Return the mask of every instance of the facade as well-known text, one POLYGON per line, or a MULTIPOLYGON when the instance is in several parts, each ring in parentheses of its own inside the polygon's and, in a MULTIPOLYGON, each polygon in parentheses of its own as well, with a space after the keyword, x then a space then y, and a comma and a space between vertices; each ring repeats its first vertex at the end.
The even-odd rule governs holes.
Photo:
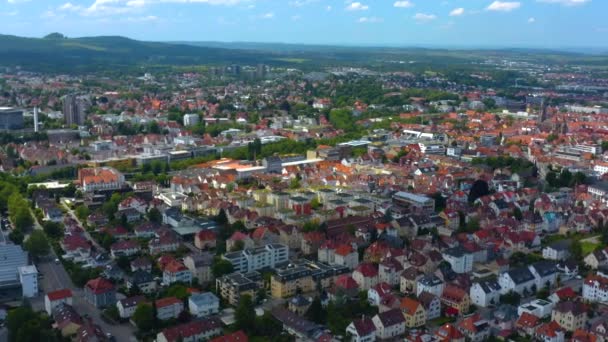
POLYGON ((114 285, 107 280, 103 278, 97 278, 91 280, 87 282, 84 288, 85 300, 91 304, 98 308, 106 307, 112 305, 116 304, 116 291, 114 285))
POLYGON ((177 319, 184 309, 183 301, 175 297, 166 297, 168 298, 163 298, 155 301, 155 304, 157 313, 156 317, 160 320, 177 319))
POLYGON ((402 299, 400 307, 402 312, 405 319, 405 324, 407 328, 415 328, 420 327, 425 325, 427 317, 426 316, 426 311, 422 303, 414 299, 406 297, 402 299))
POLYGON ((141 270, 137 270, 132 274, 131 278, 127 280, 127 288, 131 289, 133 286, 137 287, 142 293, 146 294, 150 294, 155 292, 157 287, 157 283, 154 278, 150 272, 141 270))
POLYGON ((63 97, 63 113, 65 121, 68 126, 76 125, 81 126, 85 124, 87 111, 90 107, 90 102, 87 97, 70 94, 63 97))
POLYGON ((483 280, 473 283, 469 291, 471 302, 477 306, 484 307, 491 305, 495 305, 499 303, 499 299, 501 294, 501 287, 497 280, 493 279, 483 280))
POLYGON ((39 291, 38 282, 38 271, 34 265, 29 265, 27 266, 22 266, 18 268, 19 275, 19 279, 21 284, 22 290, 22 296, 26 298, 32 298, 37 296, 39 291))
POLYGON ((430 293, 426 292, 422 292, 417 298, 421 303, 424 307, 426 312, 426 320, 432 320, 441 317, 441 300, 436 296, 430 293))
POLYGON ((24 127, 23 111, 19 109, 12 108, 6 107, 0 107, 0 130, 16 130, 23 129, 24 127))
POLYGON ((310 262, 300 262, 283 268, 275 269, 275 273, 271 277, 271 282, 270 286, 272 298, 284 298, 293 296, 300 292, 308 292, 313 291, 318 288, 326 289, 332 286, 335 282, 338 276, 349 273, 350 269, 345 266, 334 265, 332 266, 320 263, 310 262))
POLYGON ((156 339, 157 342, 192 342, 209 340, 214 337, 222 335, 222 322, 217 318, 209 318, 211 319, 197 320, 171 327, 165 329, 158 333, 156 339))
POLYGON ((163 271, 163 284, 168 285, 172 284, 176 282, 180 282, 190 284, 192 281, 192 274, 190 270, 182 263, 177 261, 173 261, 166 265, 163 271))
POLYGON ((587 307, 583 303, 577 302, 567 301, 563 302, 557 303, 553 309, 551 316, 551 320, 556 322, 564 329, 568 331, 573 332, 579 329, 584 329, 587 322, 587 307))
POLYGON ((405 319, 403 315, 401 310, 397 309, 393 309, 388 311, 375 315, 372 320, 376 329, 376 335, 377 339, 395 339, 405 334, 406 328, 405 319))
POLYGON ((71 290, 67 289, 59 290, 47 293, 45 296, 45 310, 50 317, 57 307, 63 304, 72 305, 72 294, 71 290))
POLYGON ((127 298, 117 301, 116 306, 119 312, 119 316, 124 319, 130 319, 135 312, 138 305, 145 302, 145 296, 137 296, 133 297, 127 298))
POLYGON ((409 208, 412 212, 423 213, 430 213, 434 212, 435 208, 435 201, 431 198, 421 195, 405 192, 397 192, 393 197, 393 203, 397 205, 402 207, 409 208))
POLYGON ((218 298, 213 294, 209 292, 205 292, 191 295, 188 300, 188 308, 191 315, 198 317, 205 317, 211 315, 217 314, 219 311, 220 302, 218 298))
POLYGON ((445 285, 444 282, 435 275, 431 273, 430 275, 426 275, 421 278, 417 281, 416 290, 416 295, 419 296, 423 292, 428 292, 438 297, 442 296, 445 285))
POLYGON ((585 278, 583 285, 582 291, 582 295, 583 299, 589 302, 608 303, 608 278, 601 273, 595 275, 590 275, 585 278))
POLYGON ((442 254, 444 260, 448 262, 452 267, 453 271, 457 273, 468 273, 472 271, 474 258, 472 254, 468 252, 461 247, 455 247, 445 250, 442 254))
POLYGON ((247 273, 267 268, 273 268, 288 262, 289 258, 289 249, 287 246, 280 244, 268 244, 268 245, 236 252, 223 254, 222 258, 230 262, 233 266, 235 271, 247 273))
POLYGON ((197 279, 200 285, 207 284, 213 280, 213 276, 211 271, 211 267, 213 260, 213 256, 210 254, 201 253, 190 255, 184 258, 184 265, 189 269, 193 276, 193 277, 197 279))
POLYGON ((263 284, 262 274, 256 271, 244 274, 237 272, 223 276, 223 277, 216 279, 216 292, 231 305, 236 306, 243 295, 248 295, 252 298, 255 298, 255 295, 259 288, 262 288, 263 284))
POLYGON ((346 334, 351 336, 351 342, 376 342, 376 328, 372 319, 363 317, 365 318, 355 320, 347 326, 346 330, 346 334))
POLYGON ((78 170, 78 180, 82 189, 86 192, 92 192, 98 190, 119 190, 124 186, 125 182, 124 175, 114 168, 106 167, 100 167, 96 168, 86 168, 78 170))
POLYGON ((534 276, 527 267, 523 267, 518 269, 510 270, 501 274, 498 281, 501 288, 501 294, 506 294, 512 291, 517 293, 523 296, 526 296, 533 292, 533 290, 536 285, 536 280, 534 276))

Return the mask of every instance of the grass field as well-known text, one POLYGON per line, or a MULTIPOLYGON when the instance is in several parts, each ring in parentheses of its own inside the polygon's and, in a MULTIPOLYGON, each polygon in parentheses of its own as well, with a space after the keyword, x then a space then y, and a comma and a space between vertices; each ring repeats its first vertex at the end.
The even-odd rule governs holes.
POLYGON ((583 256, 584 255, 586 255, 594 251, 597 247, 601 245, 602 244, 585 241, 583 242, 581 242, 581 247, 583 256))

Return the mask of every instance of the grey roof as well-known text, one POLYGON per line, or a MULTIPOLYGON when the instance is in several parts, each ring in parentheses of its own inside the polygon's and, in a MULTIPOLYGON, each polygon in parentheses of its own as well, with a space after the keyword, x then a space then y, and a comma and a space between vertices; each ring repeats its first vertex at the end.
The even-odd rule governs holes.
POLYGON ((507 273, 514 282, 516 284, 521 284, 535 279, 533 275, 528 268, 524 267, 516 269, 515 269, 514 269, 507 272, 507 273))
POLYGON ((569 250, 570 247, 572 242, 571 240, 561 240, 550 244, 548 247, 558 251, 569 250))
POLYGON ((18 267, 24 266, 28 265, 28 253, 23 250, 20 245, 7 244, 5 245, 0 245, 0 286, 7 285, 11 285, 19 282, 18 273, 18 267))
POLYGON ((219 299, 212 293, 210 292, 207 292, 203 293, 197 293, 190 296, 189 301, 193 303, 198 306, 209 305, 216 303, 219 303, 219 299))
POLYGON ((547 260, 543 260, 530 265, 530 267, 534 268, 537 273, 542 277, 557 273, 558 271, 556 262, 551 261, 547 260))
POLYGON ((482 280, 478 282, 478 283, 482 289, 486 294, 499 291, 501 287, 497 281, 496 279, 485 279, 487 280, 482 280))

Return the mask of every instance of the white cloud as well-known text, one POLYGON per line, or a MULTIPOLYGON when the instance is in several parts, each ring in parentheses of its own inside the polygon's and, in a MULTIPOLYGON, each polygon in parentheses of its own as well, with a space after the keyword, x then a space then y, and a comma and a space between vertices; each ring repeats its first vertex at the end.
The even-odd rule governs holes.
POLYGON ((135 17, 128 17, 127 16, 126 21, 131 22, 152 22, 157 21, 160 19, 156 16, 150 15, 151 16, 135 17))
POLYGON ((519 2, 507 2, 499 1, 497 0, 490 4, 486 9, 486 10, 491 11, 496 11, 509 12, 513 10, 517 9, 521 7, 521 3, 519 2))
POLYGON ((301 16, 299 15, 293 15, 292 17, 291 15, 291 20, 293 21, 297 21, 301 19, 301 16))
POLYGON ((326 8, 326 11, 331 11, 332 10, 332 6, 328 5, 326 8))
POLYGON ((294 0, 289 2, 289 5, 295 7, 301 7, 315 3, 319 1, 320 0, 294 0))
POLYGON ((358 19, 359 24, 360 23, 378 23, 383 22, 383 19, 378 17, 362 17, 358 19))
POLYGON ((409 8, 414 6, 414 3, 410 2, 412 1, 397 1, 394 3, 394 7, 403 8, 409 8))
POLYGON ((273 19, 275 15, 273 12, 267 12, 269 13, 262 14, 260 17, 263 19, 273 19))
POLYGON ((360 2, 351 2, 346 8, 346 10, 351 11, 361 11, 368 10, 369 8, 369 6, 364 4, 360 2))
POLYGON ((464 8, 455 8, 457 9, 453 9, 449 14, 451 16, 459 16, 463 15, 465 11, 464 8))
POLYGON ((535 23, 536 21, 537 20, 533 17, 531 17, 528 19, 528 23, 535 23))
POLYGON ((426 22, 431 21, 437 19, 437 16, 433 14, 417 13, 412 17, 417 21, 422 22, 426 22))
POLYGON ((572 6, 583 5, 583 4, 591 2, 593 0, 537 0, 537 2, 549 3, 554 4, 560 4, 566 6, 572 6))
POLYGON ((32 0, 8 0, 6 1, 10 4, 16 4, 23 3, 31 1, 32 0))
POLYGON ((70 2, 67 2, 60 6, 58 9, 62 11, 79 11, 83 9, 83 7, 79 5, 75 5, 70 2))

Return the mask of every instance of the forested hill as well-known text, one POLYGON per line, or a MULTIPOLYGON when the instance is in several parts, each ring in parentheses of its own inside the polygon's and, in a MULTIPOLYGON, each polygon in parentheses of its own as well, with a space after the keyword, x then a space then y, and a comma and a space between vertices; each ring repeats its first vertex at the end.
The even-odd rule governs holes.
POLYGON ((148 42, 139 41, 117 36, 109 36, 74 38, 66 38, 59 34, 52 34, 44 38, 28 38, 6 35, 0 35, 0 65, 9 66, 19 65, 28 70, 53 71, 93 71, 98 69, 145 64, 152 65, 184 65, 241 63, 254 64, 263 61, 265 55, 251 51, 246 51, 179 44, 148 42))

